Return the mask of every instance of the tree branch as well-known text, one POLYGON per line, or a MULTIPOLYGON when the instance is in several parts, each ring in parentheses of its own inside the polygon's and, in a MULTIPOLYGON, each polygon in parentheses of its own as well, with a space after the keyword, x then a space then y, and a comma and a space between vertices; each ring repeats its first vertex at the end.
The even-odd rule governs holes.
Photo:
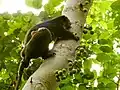
MULTIPOLYGON (((60 83, 56 82, 56 78, 54 72, 59 69, 66 68, 68 68, 68 59, 74 59, 75 55, 75 50, 76 48, 79 44, 80 43, 73 40, 64 40, 62 41, 61 41, 55 45, 54 50, 56 51, 56 55, 57 56, 46 59, 46 61, 36 70, 34 74, 30 76, 30 77, 23 88, 23 90, 39 90, 37 89, 42 90, 56 90, 56 88, 59 84, 60 83)), ((82 37, 82 32, 83 26, 85 22, 86 16, 88 11, 86 11, 85 13, 84 8, 85 4, 85 0, 69 0, 67 1, 62 14, 68 17, 72 23, 72 27, 71 30, 72 32, 76 32, 78 36, 82 37), (82 7, 80 7, 81 5, 82 3, 84 6, 82 7)), ((87 4, 86 9, 87 7, 89 11, 89 7, 90 8, 92 2, 88 3, 90 4, 87 4)))

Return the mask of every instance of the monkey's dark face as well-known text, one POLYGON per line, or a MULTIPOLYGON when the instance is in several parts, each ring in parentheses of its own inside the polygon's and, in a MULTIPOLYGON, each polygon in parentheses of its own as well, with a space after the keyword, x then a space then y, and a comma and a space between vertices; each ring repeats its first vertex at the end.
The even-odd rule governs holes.
POLYGON ((71 22, 67 20, 68 21, 64 21, 63 24, 63 26, 65 30, 69 30, 71 27, 71 22))
POLYGON ((62 21, 61 21, 65 30, 67 30, 71 28, 71 23, 69 19, 67 17, 63 16, 63 17, 62 21))
POLYGON ((65 22, 64 25, 65 29, 67 30, 71 28, 71 23, 69 22, 65 22))

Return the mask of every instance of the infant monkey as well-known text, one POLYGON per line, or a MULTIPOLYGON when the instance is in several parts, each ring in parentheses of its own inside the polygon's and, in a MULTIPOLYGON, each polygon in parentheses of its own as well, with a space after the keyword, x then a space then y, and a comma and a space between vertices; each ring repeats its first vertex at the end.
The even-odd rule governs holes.
POLYGON ((51 50, 49 50, 48 45, 49 47, 49 43, 52 41, 52 37, 51 33, 47 28, 43 27, 41 28, 40 28, 36 31, 32 31, 31 34, 31 38, 22 50, 21 53, 22 60, 21 61, 19 66, 17 79, 16 90, 18 90, 18 89, 21 79, 24 68, 27 68, 29 64, 30 60, 30 59, 34 58, 43 57, 41 58, 45 59, 51 56, 55 55, 55 53, 51 50))

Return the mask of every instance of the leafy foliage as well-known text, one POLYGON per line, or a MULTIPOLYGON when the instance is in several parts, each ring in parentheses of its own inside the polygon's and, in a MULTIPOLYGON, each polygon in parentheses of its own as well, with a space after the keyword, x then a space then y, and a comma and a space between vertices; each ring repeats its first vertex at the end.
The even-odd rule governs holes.
MULTIPOLYGON (((85 28, 83 32, 83 36, 81 41, 80 43, 80 47, 78 47, 76 60, 72 61, 69 62, 69 71, 71 71, 67 74, 58 71, 61 78, 60 79, 61 83, 59 87, 56 89, 61 90, 93 90, 113 90, 118 89, 120 80, 120 50, 120 34, 120 24, 119 26, 120 20, 120 1, 118 0, 117 1, 111 0, 112 1, 106 0, 94 0, 93 4, 87 18, 87 22, 86 22, 89 27, 90 24, 90 28, 85 28)), ((63 5, 62 4, 58 11, 56 7, 60 5, 63 0, 49 0, 48 4, 47 4, 43 6, 45 10, 46 11, 39 12, 41 13, 37 16, 30 12, 24 14, 19 11, 18 12, 13 14, 9 14, 6 12, 2 14, 0 14, 0 78, 0 89, 3 90, 13 90, 19 61, 21 59, 19 54, 21 49, 21 45, 23 41, 26 31, 30 28, 37 23, 48 19, 56 16, 60 15, 63 7, 63 5)), ((42 7, 42 0, 26 0, 27 5, 31 6, 38 9, 42 7), (39 2, 41 3, 36 3, 39 2)))
MULTIPOLYGON (((24 14, 19 11, 16 13, 10 14, 6 12, 1 14, 0 15, 0 78, 1 76, 0 83, 0 90, 14 90, 14 87, 17 73, 18 67, 18 65, 21 59, 20 54, 21 49, 23 40, 26 33, 29 29, 37 23, 51 18, 54 16, 48 14, 46 9, 46 11, 42 11, 38 16, 35 15, 31 12, 24 13, 24 14)), ((39 0, 34 1, 35 0, 32 0, 31 1, 30 5, 34 3, 33 2, 35 3, 39 0)), ((59 14, 55 14, 59 16, 61 11, 57 11, 55 12, 59 14)), ((39 5, 34 7, 36 7, 36 8, 40 7, 39 5)))
POLYGON ((9 86, 14 82, 17 71, 18 65, 17 65, 19 62, 21 58, 20 57, 21 44, 24 38, 24 36, 26 32, 31 26, 37 22, 38 22, 39 18, 39 17, 36 16, 35 17, 33 13, 29 12, 25 14, 23 14, 19 12, 16 13, 12 14, 13 15, 6 13, 0 14, 0 22, 1 20, 0 28, 1 26, 0 35, 0 63, 1 77, 0 75, 1 79, 0 82, 2 82, 0 86, 1 90, 5 90, 13 86, 9 86), (4 86, 4 87, 2 86, 3 84, 4 86))
POLYGON ((64 82, 64 79, 61 84, 65 84, 63 87, 67 87, 66 86, 66 83, 71 83, 72 87, 77 88, 77 90, 115 90, 117 87, 117 90, 119 90, 119 86, 120 78, 119 80, 120 74, 120 63, 119 50, 120 38, 119 31, 120 27, 119 23, 120 19, 120 9, 119 4, 120 6, 120 1, 118 0, 114 2, 113 1, 105 0, 100 1, 98 0, 94 0, 92 7, 89 13, 87 18, 87 22, 85 22, 89 25, 85 25, 85 27, 83 31, 83 37, 80 44, 80 48, 79 49, 78 47, 76 60, 81 61, 82 64, 79 70, 79 73, 77 73, 70 75, 71 76, 66 79, 70 81, 69 82, 64 82), (91 34, 91 27, 92 25, 92 30, 93 32, 91 34))

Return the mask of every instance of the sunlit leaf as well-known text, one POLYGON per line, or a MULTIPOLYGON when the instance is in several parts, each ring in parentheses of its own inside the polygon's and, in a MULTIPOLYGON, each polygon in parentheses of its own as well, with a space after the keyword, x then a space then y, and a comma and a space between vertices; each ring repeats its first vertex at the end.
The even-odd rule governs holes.
POLYGON ((31 7, 38 9, 42 7, 42 0, 25 0, 26 5, 27 5, 31 7))
POLYGON ((106 87, 111 89, 112 90, 116 90, 114 89, 118 86, 114 83, 113 82, 109 83, 106 85, 106 87))
POLYGON ((106 39, 100 39, 99 41, 98 39, 98 44, 108 44, 108 40, 106 39))
POLYGON ((104 53, 99 53, 98 52, 97 57, 96 59, 101 62, 109 62, 107 61, 111 60, 110 56, 104 53))
POLYGON ((78 90, 86 90, 86 89, 85 85, 80 85, 78 90))
POLYGON ((89 69, 90 68, 92 64, 92 60, 85 60, 84 63, 84 68, 88 68, 89 69))
POLYGON ((110 53, 111 51, 112 53, 112 48, 108 46, 101 46, 99 49, 104 52, 110 53))
POLYGON ((116 0, 118 1, 113 2, 111 6, 112 9, 115 10, 120 10, 120 0, 116 0))
POLYGON ((59 90, 75 90, 75 88, 69 85, 67 85, 63 87, 59 90))

